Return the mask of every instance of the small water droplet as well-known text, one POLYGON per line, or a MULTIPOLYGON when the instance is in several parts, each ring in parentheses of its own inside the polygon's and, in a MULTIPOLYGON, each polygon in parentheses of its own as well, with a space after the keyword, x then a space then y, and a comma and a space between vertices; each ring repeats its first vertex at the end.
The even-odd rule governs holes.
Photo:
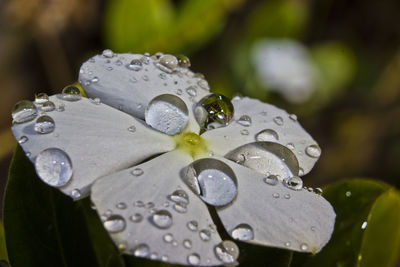
POLYGON ((318 158, 321 154, 321 150, 318 145, 314 144, 309 146, 308 146, 305 151, 307 155, 313 158, 318 158))
POLYGON ((310 227, 311 231, 315 232, 316 231, 316 227, 315 226, 311 226, 311 229, 310 227))
POLYGON ((178 61, 178 65, 183 68, 189 68, 191 65, 190 61, 188 57, 184 55, 177 55, 176 57, 178 61))
POLYGON ((209 241, 211 238, 211 232, 209 231, 210 230, 204 229, 200 231, 199 234, 200 237, 202 241, 209 241))
POLYGON ((122 64, 124 63, 120 60, 117 60, 115 63, 115 65, 120 66, 124 65, 122 64))
POLYGON ((237 245, 233 242, 228 240, 224 240, 226 241, 223 241, 215 247, 215 253, 218 259, 224 263, 227 264, 231 264, 235 262, 239 256, 239 249, 237 245))
POLYGON ((62 186, 68 183, 72 176, 72 164, 70 159, 68 155, 62 150, 58 148, 51 148, 41 151, 36 158, 35 165, 36 171, 38 175, 43 181, 51 186, 58 187, 62 186))
POLYGON ((144 81, 149 81, 149 77, 147 75, 143 75, 142 78, 144 81))
POLYGON ((175 247, 179 246, 178 245, 178 243, 175 239, 173 242, 172 240, 172 245, 175 247))
POLYGON ((190 220, 187 224, 188 229, 192 231, 197 231, 198 229, 198 222, 193 220, 191 222, 190 220))
POLYGON ((163 229, 169 228, 172 224, 173 221, 172 216, 170 212, 166 210, 159 210, 153 214, 151 218, 151 220, 156 227, 163 229))
POLYGON ((17 123, 22 123, 30 121, 36 118, 37 114, 37 109, 33 102, 26 100, 22 100, 15 104, 15 105, 12 111, 12 117, 14 122, 17 123))
POLYGON ((276 124, 280 126, 284 124, 283 118, 279 116, 275 117, 273 120, 276 124))
POLYGON ((189 239, 185 239, 183 242, 183 246, 188 249, 190 249, 192 247, 192 243, 189 239))
POLYGON ((139 244, 139 245, 135 247, 133 251, 133 255, 137 257, 147 257, 149 255, 150 249, 148 245, 146 244, 139 244))
POLYGON ((250 225, 246 224, 238 224, 232 231, 231 236, 235 239, 243 241, 251 240, 254 239, 254 233, 253 229, 250 225))
POLYGON ((351 191, 346 191, 345 194, 346 197, 351 197, 352 193, 351 191))
POLYGON ((132 132, 132 133, 136 131, 136 127, 133 125, 127 128, 128 130, 128 131, 132 132))
POLYGON ((139 71, 142 70, 143 66, 142 65, 142 61, 139 59, 134 59, 130 62, 131 63, 127 65, 127 68, 135 71, 139 71))
POLYGON ((113 67, 109 66, 106 68, 106 70, 111 71, 113 70, 113 67))
POLYGON ((92 99, 91 97, 90 102, 96 105, 100 105, 101 103, 101 102, 100 98, 96 98, 92 99))
POLYGON ((180 189, 178 189, 171 194, 169 198, 170 200, 176 203, 180 203, 187 204, 189 203, 189 198, 187 194, 184 190, 180 189))
POLYGON ((173 209, 178 212, 181 213, 185 213, 187 212, 187 208, 186 204, 182 203, 176 203, 173 205, 173 209))
POLYGON ((56 108, 56 109, 58 112, 62 112, 65 111, 65 105, 63 104, 59 104, 56 108))
POLYGON ((47 94, 45 93, 39 93, 35 95, 35 104, 40 105, 41 105, 46 102, 49 101, 49 98, 47 94))
POLYGON ((108 58, 112 58, 114 55, 113 51, 109 49, 105 49, 104 51, 103 49, 102 56, 108 58))
POLYGON ((67 101, 71 101, 72 102, 77 101, 81 99, 81 92, 78 87, 77 87, 73 85, 70 85, 66 87, 62 90, 62 98, 67 101))
POLYGON ((110 232, 111 233, 117 233, 122 231, 125 229, 126 225, 125 219, 122 216, 118 215, 112 215, 107 218, 107 219, 103 224, 106 230, 110 232))
POLYGON ((275 142, 279 140, 279 136, 278 136, 277 132, 271 129, 265 129, 261 131, 256 135, 256 140, 262 142, 260 141, 264 141, 275 142))
POLYGON ((273 195, 273 198, 279 198, 280 197, 279 193, 273 193, 272 197, 273 195))
POLYGON ((139 213, 134 213, 134 214, 130 216, 130 220, 135 223, 141 222, 143 220, 143 216, 139 213))
POLYGON ((27 142, 29 140, 27 136, 21 136, 18 141, 19 144, 23 144, 27 142))
POLYGON ((289 117, 291 120, 296 122, 298 118, 297 117, 295 114, 290 114, 289 117))
POLYGON ((286 247, 290 247, 291 246, 291 242, 287 241, 289 242, 285 242, 285 245, 286 247))
POLYGON ((135 176, 139 176, 143 175, 144 171, 140 168, 134 168, 131 172, 132 175, 135 176))
POLYGON ((361 229, 364 230, 366 229, 368 222, 366 221, 364 221, 361 226, 361 229))
POLYGON ((237 119, 237 123, 243 126, 247 127, 251 126, 252 121, 250 116, 246 115, 242 115, 239 119, 238 121, 237 119))
POLYGON ((285 200, 286 199, 290 199, 291 197, 289 193, 288 193, 284 195, 285 200))
POLYGON ((284 179, 284 185, 289 188, 293 190, 301 190, 303 187, 303 182, 301 178, 297 176, 293 176, 295 177, 292 177, 284 179))
POLYGON ((299 176, 303 176, 304 174, 304 170, 301 168, 299 168, 299 173, 298 171, 299 175, 299 176))
POLYGON ((79 189, 73 189, 71 192, 71 196, 75 199, 77 199, 81 197, 81 193, 79 189))
POLYGON ((210 89, 208 82, 204 79, 200 79, 197 83, 197 84, 200 88, 204 90, 209 91, 210 89))
POLYGON ((315 188, 314 193, 319 194, 317 195, 322 195, 323 191, 322 189, 318 187, 319 188, 315 188))
POLYGON ((163 240, 167 243, 171 243, 174 239, 173 235, 170 233, 168 233, 163 236, 163 240))
POLYGON ((55 123, 53 119, 49 116, 45 115, 41 116, 36 120, 34 127, 35 132, 42 134, 47 134, 53 132, 55 128, 55 123))
POLYGON ((199 101, 194 110, 196 119, 203 129, 209 130, 225 126, 229 124, 233 117, 234 113, 234 108, 230 100, 226 96, 216 94, 212 94, 205 97, 199 101))
POLYGON ((24 154, 28 157, 32 156, 31 155, 31 153, 29 151, 24 154))
POLYGON ((296 149, 295 148, 294 144, 293 143, 289 143, 285 146, 292 150, 296 149))
POLYGON ((190 87, 186 88, 186 92, 187 92, 189 96, 195 97, 197 95, 197 91, 195 87, 193 86, 188 86, 190 87))
POLYGON ((116 204, 116 207, 119 209, 126 209, 127 207, 126 203, 122 202, 120 202, 116 204))
POLYGON ((50 101, 46 101, 48 102, 44 102, 40 108, 41 111, 46 112, 50 112, 55 110, 55 108, 56 108, 54 103, 50 101))
POLYGON ((143 201, 137 200, 139 201, 136 201, 134 205, 137 207, 145 207, 145 205, 143 201))
POLYGON ((146 205, 147 208, 149 209, 153 209, 155 206, 156 205, 152 202, 148 202, 146 205))
POLYGON ((300 246, 300 249, 303 251, 307 251, 308 249, 308 245, 304 243, 303 242, 300 246))
POLYGON ((178 95, 182 95, 183 92, 182 89, 177 89, 176 94, 178 95))
POLYGON ((168 257, 167 255, 163 255, 162 257, 161 255, 161 261, 166 262, 167 262, 169 258, 168 257))
POLYGON ((278 177, 275 175, 268 175, 270 176, 266 177, 263 179, 265 183, 269 184, 270 185, 277 185, 279 181, 278 177))
POLYGON ((249 131, 246 129, 242 129, 244 130, 241 130, 240 134, 241 132, 241 135, 249 135, 249 131))
POLYGON ((193 254, 188 255, 187 260, 190 265, 199 265, 200 263, 200 258, 199 254, 195 253, 191 253, 193 254))

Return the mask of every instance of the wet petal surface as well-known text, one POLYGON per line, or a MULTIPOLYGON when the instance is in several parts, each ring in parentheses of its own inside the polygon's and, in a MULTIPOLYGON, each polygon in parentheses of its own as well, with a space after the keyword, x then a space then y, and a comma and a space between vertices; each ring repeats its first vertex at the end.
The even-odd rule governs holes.
POLYGON ((50 96, 50 101, 55 104, 56 109, 41 116, 38 119, 23 123, 15 123, 12 127, 13 134, 20 144, 29 158, 34 163, 40 178, 49 185, 59 187, 62 192, 76 199, 87 196, 94 180, 102 176, 121 170, 156 154, 168 151, 174 148, 174 141, 169 137, 156 131, 129 115, 101 103, 85 98, 75 101, 67 101, 60 95, 50 96), (51 119, 41 120, 45 116, 51 119))

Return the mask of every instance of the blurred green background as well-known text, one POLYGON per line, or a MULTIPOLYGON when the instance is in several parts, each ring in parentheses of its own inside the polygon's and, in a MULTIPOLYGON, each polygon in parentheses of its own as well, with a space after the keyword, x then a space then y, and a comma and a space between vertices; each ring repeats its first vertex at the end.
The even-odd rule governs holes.
POLYGON ((398 17, 400 13, 400 2, 396 0, 377 1, 347 0, 269 0, 265 1, 247 0, 112 0, 108 1, 96 0, 7 0, 0 2, 0 80, 2 96, 0 100, 0 196, 4 189, 11 157, 16 144, 10 132, 12 106, 21 99, 33 99, 35 93, 44 92, 50 94, 58 93, 65 85, 76 82, 80 65, 91 56, 109 48, 116 52, 160 52, 189 55, 194 71, 203 73, 208 80, 212 91, 231 96, 238 94, 251 96, 276 105, 296 114, 304 127, 318 142, 323 152, 315 168, 304 180, 307 186, 322 186, 344 179, 358 177, 376 179, 400 188, 400 25, 398 17))

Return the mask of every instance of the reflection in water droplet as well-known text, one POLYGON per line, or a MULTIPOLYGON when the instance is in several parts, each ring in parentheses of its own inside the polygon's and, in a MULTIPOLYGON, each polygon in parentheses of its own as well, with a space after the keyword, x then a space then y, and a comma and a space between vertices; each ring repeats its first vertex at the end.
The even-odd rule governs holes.
POLYGON ((56 109, 54 108, 56 108, 54 103, 50 101, 46 101, 48 102, 44 102, 41 107, 41 109, 40 107, 41 111, 47 112, 51 112, 52 111, 56 109))
POLYGON ((209 241, 211 238, 211 232, 209 230, 205 229, 201 230, 199 233, 199 237, 200 235, 201 240, 205 241, 209 241))
POLYGON ((318 145, 314 144, 309 146, 308 146, 305 151, 307 155, 313 158, 318 158, 321 154, 321 150, 318 145))
POLYGON ((223 263, 227 264, 231 264, 235 262, 239 256, 239 249, 237 245, 233 242, 228 240, 224 240, 226 241, 223 241, 215 247, 215 253, 218 259, 222 261, 223 263))
POLYGON ((178 60, 175 56, 167 54, 166 55, 162 55, 159 59, 159 63, 156 64, 157 67, 161 70, 168 73, 172 73, 172 72, 178 65, 178 60))
POLYGON ((191 222, 190 220, 187 224, 188 229, 192 231, 197 231, 198 229, 198 222, 193 220, 191 222))
POLYGON ((78 87, 77 87, 73 85, 70 85, 66 87, 62 90, 62 98, 67 101, 71 101, 72 102, 77 101, 81 99, 81 92, 78 87))
POLYGON ((79 189, 75 189, 71 191, 71 196, 75 199, 79 198, 81 197, 81 193, 79 189))
POLYGON ((44 115, 42 116, 41 116, 37 119, 35 124, 34 127, 35 132, 42 134, 47 134, 53 132, 55 128, 55 123, 53 119, 50 116, 44 115))
POLYGON ((122 231, 125 229, 126 225, 125 219, 122 216, 118 215, 112 215, 108 217, 106 221, 105 220, 103 224, 105 228, 105 229, 111 233, 117 233, 122 231))
POLYGON ((134 168, 131 172, 132 175, 135 176, 139 176, 143 175, 144 171, 140 168, 134 168))
POLYGON ((189 198, 187 194, 184 190, 180 189, 179 189, 175 191, 169 196, 170 200, 176 203, 180 203, 187 204, 189 203, 189 198))
POLYGON ((178 61, 179 66, 185 68, 189 68, 191 65, 190 61, 188 57, 184 55, 177 55, 176 57, 178 61))
POLYGON ((256 140, 259 141, 266 141, 275 142, 279 140, 279 136, 278 136, 277 132, 271 129, 267 129, 260 131, 256 136, 256 140))
POLYGON ((22 123, 30 121, 37 117, 37 109, 33 102, 26 100, 22 100, 15 104, 13 108, 12 113, 13 122, 18 123, 22 123))
POLYGON ((29 140, 27 136, 21 136, 18 141, 19 144, 23 144, 27 142, 29 140))
POLYGON ((199 101, 195 109, 195 115, 196 119, 203 129, 213 129, 225 126, 229 124, 233 117, 234 113, 234 108, 230 100, 226 96, 216 94, 212 94, 205 97, 199 101))
POLYGON ((38 175, 43 181, 51 186, 58 187, 62 186, 68 183, 72 176, 72 165, 71 161, 69 157, 63 150, 56 148, 51 148, 41 151, 36 158, 35 165, 36 171, 38 175))
POLYGON ((322 195, 323 191, 321 188, 315 188, 314 192, 319 195, 322 195))
POLYGON ((174 239, 172 234, 171 233, 167 233, 169 234, 165 234, 163 237, 163 240, 167 243, 171 243, 174 239))
POLYGON ((131 63, 127 65, 127 68, 135 71, 140 71, 142 68, 142 61, 139 59, 134 59, 130 62, 131 63))
POLYGON ((172 216, 170 212, 166 210, 159 210, 152 215, 151 220, 156 227, 163 229, 169 228, 172 224, 173 221, 172 216))
POLYGON ((232 231, 231 236, 235 239, 243 241, 251 240, 254 239, 254 234, 253 229, 250 225, 246 224, 238 224, 232 231))
POLYGON ((35 95, 35 104, 40 105, 41 105, 46 102, 49 101, 49 98, 47 94, 45 93, 39 93, 35 95))
POLYGON ((303 182, 301 178, 296 176, 292 177, 289 178, 285 179, 284 180, 284 185, 289 188, 293 190, 301 190, 303 187, 303 182))
POLYGON ((146 244, 139 244, 139 245, 135 247, 133 251, 133 255, 137 257, 147 257, 149 255, 150 249, 148 245, 146 244))
POLYGON ((143 216, 139 213, 137 213, 133 214, 131 217, 130 215, 130 220, 133 222, 137 223, 142 221, 143 220, 143 216))
POLYGON ((250 116, 246 115, 242 115, 237 122, 238 123, 243 126, 248 127, 251 125, 252 121, 250 116))
POLYGON ((279 116, 275 117, 273 120, 276 124, 280 126, 284 124, 283 118, 279 116))
POLYGON ((200 263, 200 258, 199 254, 195 253, 191 253, 193 254, 188 255, 187 260, 190 265, 199 265, 200 263))
POLYGON ((263 179, 265 183, 269 184, 270 185, 277 185, 279 181, 278 177, 275 175, 268 175, 270 176, 266 177, 263 179))
POLYGON ((188 110, 186 104, 178 97, 174 95, 164 94, 156 97, 150 102, 146 109, 145 114, 145 120, 147 124, 151 126, 155 129, 159 131, 170 135, 174 135, 181 132, 187 124, 189 119, 188 114, 188 110))

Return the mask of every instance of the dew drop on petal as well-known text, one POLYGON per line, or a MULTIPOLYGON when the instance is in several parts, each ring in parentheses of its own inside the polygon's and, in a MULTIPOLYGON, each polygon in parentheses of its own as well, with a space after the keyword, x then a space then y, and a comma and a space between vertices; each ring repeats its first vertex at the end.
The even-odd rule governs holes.
POLYGON ((54 111, 55 109, 56 108, 54 103, 50 101, 46 101, 48 102, 44 102, 40 108, 41 111, 48 112, 54 111))
POLYGON ((130 215, 130 220, 135 223, 141 222, 143 220, 143 216, 139 213, 137 213, 133 214, 131 217, 130 215))
POLYGON ((139 176, 143 175, 144 171, 140 168, 134 168, 131 172, 132 175, 135 176, 139 176))
POLYGON ((290 199, 291 198, 290 193, 289 195, 288 193, 284 195, 285 200, 286 199, 290 199))
POLYGON ((184 55, 177 55, 176 57, 178 61, 178 65, 181 67, 185 68, 189 68, 191 65, 190 61, 188 57, 184 55))
POLYGON ((47 134, 53 132, 55 128, 55 123, 53 119, 49 116, 45 115, 41 116, 36 120, 34 127, 35 132, 42 134, 47 134))
POLYGON ((126 225, 125 219, 122 216, 118 215, 110 215, 103 224, 106 230, 111 233, 117 233, 122 231, 125 229, 126 225))
POLYGON ((279 140, 279 136, 278 136, 277 132, 271 129, 265 129, 256 134, 256 140, 259 141, 264 141, 275 142, 279 140))
POLYGON ((226 241, 223 241, 215 247, 215 253, 218 259, 224 263, 227 264, 231 264, 235 262, 239 256, 239 249, 237 245, 233 242, 228 240, 224 240, 226 241))
POLYGON ((189 255, 188 254, 187 261, 190 265, 199 265, 200 263, 200 258, 199 254, 195 253, 193 253, 189 255))
POLYGON ((276 124, 280 126, 284 124, 283 118, 279 116, 275 117, 273 120, 276 124))
POLYGON ((193 220, 191 222, 190 220, 187 224, 188 229, 192 231, 197 231, 198 229, 198 222, 193 220))
POLYGON ((280 197, 279 193, 274 193, 272 194, 273 198, 279 198, 280 197))
POLYGON ((126 209, 127 207, 126 203, 122 202, 118 202, 120 203, 117 203, 116 208, 121 209, 126 209))
POLYGON ((277 185, 279 181, 278 177, 275 175, 268 175, 270 176, 266 177, 263 179, 266 184, 273 185, 277 185))
POLYGON ((176 203, 180 203, 187 204, 189 203, 189 198, 187 194, 184 190, 180 189, 179 189, 175 191, 169 196, 170 200, 176 203))
POLYGON ((251 126, 252 121, 250 116, 246 115, 242 115, 239 119, 238 121, 237 119, 237 123, 243 126, 247 127, 251 126))
POLYGON ((45 93, 38 93, 40 94, 36 94, 35 97, 35 104, 40 105, 41 105, 46 102, 49 101, 49 98, 47 94, 45 93))
POLYGON ((114 55, 113 51, 109 49, 105 49, 104 51, 103 49, 102 55, 103 57, 108 58, 112 58, 114 55))
POLYGON ((166 210, 158 210, 152 215, 151 220, 156 227, 163 229, 169 228, 172 224, 173 221, 172 216, 170 212, 166 210))
POLYGON ((200 231, 199 230, 199 235, 202 241, 209 241, 211 238, 211 232, 209 230, 205 229, 204 229, 200 231))
POLYGON ((168 233, 164 235, 163 238, 164 242, 169 243, 171 243, 174 239, 173 235, 170 233, 168 233))
POLYGON ((191 240, 187 239, 186 238, 183 242, 183 246, 188 249, 190 249, 192 247, 192 243, 191 240))
POLYGON ((322 195, 323 191, 322 189, 318 187, 319 188, 315 188, 314 192, 319 195, 322 195))
POLYGON ((296 122, 297 120, 297 116, 294 114, 290 114, 289 117, 292 121, 296 122))
POLYGON ((286 241, 284 245, 287 247, 290 247, 291 246, 291 242, 287 241, 287 243, 286 241))
POLYGON ((36 158, 35 165, 36 171, 38 175, 43 181, 51 186, 60 187, 68 183, 71 179, 73 170, 71 161, 68 155, 62 150, 58 148, 48 148, 39 153, 36 158))
POLYGON ((165 72, 170 73, 178 66, 178 60, 175 56, 167 54, 166 55, 162 55, 159 59, 159 63, 156 64, 159 69, 165 72))
POLYGON ((305 151, 307 155, 313 158, 318 158, 321 154, 321 150, 318 145, 314 144, 309 146, 308 146, 305 151))
POLYGON ((80 100, 81 98, 81 92, 78 87, 77 87, 73 85, 70 85, 66 87, 62 90, 62 98, 67 101, 71 101, 71 102, 80 100))
POLYGON ((235 239, 243 241, 251 240, 254 239, 254 234, 253 229, 250 225, 246 224, 238 224, 232 231, 231 236, 235 239))
POLYGON ((186 91, 189 96, 195 97, 197 95, 197 91, 195 87, 193 86, 188 86, 190 87, 186 88, 186 91))
POLYGON ((234 108, 230 100, 226 96, 216 94, 212 94, 205 97, 198 102, 194 111, 196 119, 202 128, 210 130, 228 125, 232 119, 234 114, 234 108))
POLYGON ((187 208, 186 204, 182 203, 176 203, 173 205, 173 209, 178 212, 181 213, 185 213, 187 212, 187 208))
POLYGON ((241 135, 249 135, 249 131, 246 129, 242 129, 244 130, 241 130, 240 134, 241 132, 241 135))
POLYGON ((292 177, 284 179, 284 185, 289 188, 293 190, 301 190, 303 187, 303 182, 301 178, 297 176, 293 176, 295 177, 292 177))
POLYGON ((79 189, 73 189, 71 192, 71 196, 75 199, 77 199, 81 197, 81 193, 79 189))
POLYGON ((143 207, 146 205, 142 202, 144 201, 137 200, 139 201, 136 201, 134 205, 137 207, 143 207))
POLYGON ((142 70, 142 61, 139 59, 134 59, 130 62, 131 63, 127 65, 127 68, 135 71, 139 71, 142 70))
POLYGON ((133 255, 137 257, 147 257, 149 255, 150 249, 148 245, 146 244, 140 244, 134 248, 133 251, 133 255))
POLYGON ((308 245, 306 243, 302 243, 300 246, 300 249, 303 251, 307 251, 308 249, 308 245))
POLYGON ((18 143, 20 144, 24 144, 25 143, 29 140, 27 136, 22 136, 18 139, 18 143))
POLYGON ((22 123, 30 121, 36 118, 37 114, 37 109, 35 105, 31 101, 27 100, 23 100, 16 103, 12 111, 12 117, 14 122, 17 123, 22 123))

